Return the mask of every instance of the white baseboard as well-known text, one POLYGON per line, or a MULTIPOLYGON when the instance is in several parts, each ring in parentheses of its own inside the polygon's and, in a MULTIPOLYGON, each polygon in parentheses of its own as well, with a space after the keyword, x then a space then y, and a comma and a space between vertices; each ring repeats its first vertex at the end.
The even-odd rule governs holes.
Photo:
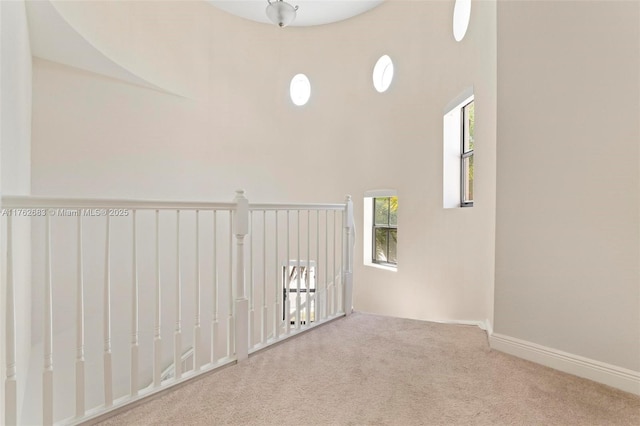
POLYGON ((427 321, 442 324, 459 325, 476 326, 482 329, 483 330, 485 330, 485 324, 483 321, 469 320, 424 320, 427 321))
POLYGON ((489 337, 493 334, 493 330, 491 322, 488 318, 483 321, 475 320, 428 320, 426 321, 444 324, 459 325, 475 326, 486 332, 487 336, 489 337))
POLYGON ((493 335, 493 329, 491 321, 489 319, 485 319, 484 324, 484 329, 482 326, 481 328, 486 331, 489 338, 493 335))
POLYGON ((626 369, 576 355, 497 333, 489 334, 490 347, 494 349, 555 369, 595 381, 633 394, 640 395, 640 372, 626 369))

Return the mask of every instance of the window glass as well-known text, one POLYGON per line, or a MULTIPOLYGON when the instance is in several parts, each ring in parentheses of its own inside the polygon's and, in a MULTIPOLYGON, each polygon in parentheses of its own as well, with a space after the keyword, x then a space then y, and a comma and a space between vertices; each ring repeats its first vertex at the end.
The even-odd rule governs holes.
POLYGON ((466 152, 474 149, 474 123, 475 119, 474 108, 474 102, 471 102, 463 108, 464 116, 464 151, 466 152))
POLYGON ((372 262, 377 263, 395 265, 397 264, 397 220, 398 198, 395 196, 391 197, 381 197, 373 199, 374 216, 373 233, 373 244, 372 262))
POLYGON ((396 225, 397 227, 397 210, 398 198, 396 197, 390 197, 389 200, 389 224, 392 225, 396 225))
POLYGON ((385 197, 386 198, 375 198, 375 203, 374 201, 375 207, 375 216, 374 225, 387 225, 389 222, 389 210, 388 206, 389 202, 389 199, 385 197))
POLYGON ((463 182, 463 202, 473 202, 473 156, 471 156, 463 159, 463 164, 464 177, 463 182))
POLYGON ((389 230, 388 241, 389 241, 388 262, 393 264, 397 263, 397 229, 391 229, 393 230, 389 230))
POLYGON ((387 262, 388 240, 387 229, 383 228, 375 228, 375 245, 374 260, 378 262, 387 262))
POLYGON ((474 126, 475 122, 474 105, 474 101, 471 102, 462 107, 462 142, 461 165, 462 172, 461 181, 461 206, 473 206, 474 194, 473 188, 474 182, 474 126))

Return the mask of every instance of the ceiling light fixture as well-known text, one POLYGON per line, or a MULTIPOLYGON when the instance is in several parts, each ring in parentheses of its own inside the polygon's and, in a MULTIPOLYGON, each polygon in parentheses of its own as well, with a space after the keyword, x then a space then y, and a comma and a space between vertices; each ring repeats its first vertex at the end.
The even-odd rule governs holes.
POLYGON ((269 19, 280 27, 284 27, 290 24, 296 17, 296 11, 298 10, 298 6, 293 6, 283 0, 267 0, 269 4, 266 8, 266 14, 269 19))

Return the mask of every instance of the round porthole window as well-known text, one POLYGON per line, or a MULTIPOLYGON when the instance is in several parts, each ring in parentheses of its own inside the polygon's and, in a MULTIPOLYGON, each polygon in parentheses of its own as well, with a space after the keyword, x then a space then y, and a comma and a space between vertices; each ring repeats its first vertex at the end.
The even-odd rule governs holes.
POLYGON ((384 55, 380 57, 374 67, 373 74, 373 83, 374 87, 377 91, 381 93, 386 91, 389 87, 393 79, 394 72, 394 68, 393 63, 391 59, 388 55, 384 55))
POLYGON ((305 74, 297 74, 292 78, 290 85, 290 96, 292 101, 295 105, 300 106, 305 105, 308 101, 310 97, 311 93, 310 81, 305 74))
POLYGON ((471 8, 471 0, 456 0, 454 8, 453 21, 453 32, 455 40, 459 42, 463 39, 467 31, 470 20, 471 8))

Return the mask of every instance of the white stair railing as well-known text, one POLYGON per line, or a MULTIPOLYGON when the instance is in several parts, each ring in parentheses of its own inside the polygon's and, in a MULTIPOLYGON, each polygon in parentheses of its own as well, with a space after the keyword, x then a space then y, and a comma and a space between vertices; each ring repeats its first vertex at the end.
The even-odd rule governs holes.
POLYGON ((77 424, 95 418, 191 378, 248 357, 250 353, 351 312, 353 241, 353 209, 350 197, 340 204, 251 204, 240 190, 230 203, 42 198, 2 196, 3 235, 6 240, 6 274, 1 285, 6 305, 5 320, 4 410, 4 418, 0 422, 8 425, 34 423, 49 424, 77 424), (32 315, 33 327, 43 330, 42 343, 30 348, 45 361, 39 373, 18 377, 18 366, 29 368, 29 359, 16 359, 16 336, 31 324, 16 324, 15 317, 24 307, 17 305, 15 296, 13 232, 16 220, 29 221, 34 236, 32 248, 32 308, 42 312, 32 315), (186 364, 183 343, 190 342, 189 356, 192 361, 186 364), (175 325, 168 330, 161 326, 168 321, 175 325), (291 280, 290 267, 298 271, 291 280), (168 364, 172 377, 165 376, 168 364), (72 337, 65 340, 68 328, 72 337), (165 348, 165 340, 174 343, 165 348))

